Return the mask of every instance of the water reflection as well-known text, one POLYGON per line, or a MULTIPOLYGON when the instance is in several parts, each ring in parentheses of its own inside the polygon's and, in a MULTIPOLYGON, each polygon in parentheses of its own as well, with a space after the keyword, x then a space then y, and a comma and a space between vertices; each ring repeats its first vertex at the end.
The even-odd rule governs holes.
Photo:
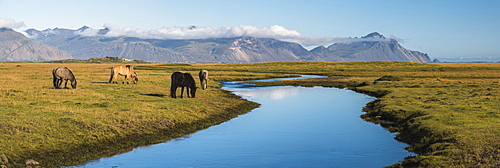
POLYGON ((238 95, 241 96, 246 99, 253 100, 254 98, 262 96, 263 97, 267 97, 273 100, 278 100, 287 97, 297 96, 297 95, 300 90, 300 88, 296 87, 277 87, 279 88, 267 89, 269 88, 258 90, 259 89, 246 90, 242 90, 238 91, 238 95))
POLYGON ((226 89, 232 91, 236 94, 248 99, 262 104, 261 107, 224 123, 197 132, 189 136, 164 143, 136 149, 128 153, 101 159, 83 167, 248 167, 381 167, 393 164, 411 154, 404 150, 405 144, 393 140, 394 135, 377 125, 363 121, 360 117, 362 107, 375 98, 342 89, 316 87, 310 88, 286 86, 282 87, 243 87, 228 83, 226 89))

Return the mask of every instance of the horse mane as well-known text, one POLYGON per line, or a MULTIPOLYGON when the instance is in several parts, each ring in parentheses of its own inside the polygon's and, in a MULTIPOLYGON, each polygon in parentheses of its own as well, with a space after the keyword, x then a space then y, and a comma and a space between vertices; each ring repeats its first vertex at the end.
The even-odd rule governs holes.
POLYGON ((68 74, 72 76, 70 77, 74 80, 76 80, 76 78, 74 74, 70 68, 66 67, 63 68, 67 69, 70 73, 68 74))
POLYGON ((189 85, 191 86, 189 87, 196 87, 195 81, 193 76, 189 73, 183 73, 185 79, 183 80, 187 80, 186 79, 190 81, 189 85))

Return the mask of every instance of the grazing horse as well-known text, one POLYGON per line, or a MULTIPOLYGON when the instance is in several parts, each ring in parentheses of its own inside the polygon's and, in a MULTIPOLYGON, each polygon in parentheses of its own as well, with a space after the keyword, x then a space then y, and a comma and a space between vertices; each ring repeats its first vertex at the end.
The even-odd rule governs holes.
MULTIPOLYGON (((137 74, 136 73, 131 65, 121 66, 123 65, 117 65, 111 68, 111 76, 109 82, 109 83, 113 82, 114 83, 118 83, 117 80, 117 76, 119 75, 124 76, 126 82, 129 84, 128 79, 130 76, 135 85, 136 84, 138 80, 137 74)), ((123 81, 122 84, 124 83, 123 81)))
POLYGON ((202 70, 204 69, 200 70, 199 75, 200 84, 203 90, 207 89, 208 75, 208 70, 202 70))
POLYGON ((72 71, 69 68, 65 67, 63 68, 59 67, 55 67, 52 72, 53 76, 53 84, 56 89, 60 89, 61 83, 62 85, 63 80, 65 80, 65 87, 63 88, 67 88, 68 79, 70 82, 71 80, 71 85, 73 89, 77 89, 76 88, 77 83, 76 78, 72 71))
POLYGON ((187 73, 175 72, 171 75, 171 88, 170 93, 172 98, 176 98, 176 93, 177 87, 181 87, 181 93, 180 98, 183 98, 184 87, 186 87, 186 91, 188 98, 195 98, 196 91, 197 87, 196 86, 195 81, 191 74, 187 73))

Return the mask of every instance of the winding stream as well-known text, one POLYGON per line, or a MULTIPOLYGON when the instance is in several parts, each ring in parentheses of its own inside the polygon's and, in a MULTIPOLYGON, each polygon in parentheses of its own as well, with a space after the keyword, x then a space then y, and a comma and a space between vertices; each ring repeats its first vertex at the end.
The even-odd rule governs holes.
MULTIPOLYGON (((261 107, 223 123, 195 133, 185 137, 175 139, 167 142, 134 149, 130 152, 107 158, 103 158, 79 167, 112 167, 116 168, 133 167, 383 167, 396 163, 405 157, 413 154, 404 150, 405 144, 394 140, 394 135, 380 126, 366 122, 359 117, 362 113, 362 109, 368 102, 376 98, 343 89, 316 87, 309 88, 285 86, 269 87, 233 82, 224 82, 224 89, 251 101, 261 103, 261 107)), ((301 78, 320 77, 306 75, 301 78)))

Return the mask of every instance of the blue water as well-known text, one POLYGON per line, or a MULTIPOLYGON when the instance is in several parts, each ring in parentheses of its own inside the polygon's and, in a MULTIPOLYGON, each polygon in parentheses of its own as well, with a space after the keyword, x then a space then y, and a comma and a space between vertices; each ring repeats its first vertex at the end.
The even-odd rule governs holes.
POLYGON ((362 108, 375 98, 343 89, 316 87, 311 88, 286 86, 272 87, 265 87, 253 85, 241 85, 234 83, 223 83, 227 85, 222 89, 230 90, 246 99, 263 104, 259 108, 221 124, 202 130, 190 135, 163 143, 134 149, 130 152, 98 160, 80 167, 114 167, 118 168, 131 167, 384 167, 397 162, 412 154, 403 149, 408 145, 395 141, 394 135, 380 126, 366 122, 359 117, 362 113, 362 108))

